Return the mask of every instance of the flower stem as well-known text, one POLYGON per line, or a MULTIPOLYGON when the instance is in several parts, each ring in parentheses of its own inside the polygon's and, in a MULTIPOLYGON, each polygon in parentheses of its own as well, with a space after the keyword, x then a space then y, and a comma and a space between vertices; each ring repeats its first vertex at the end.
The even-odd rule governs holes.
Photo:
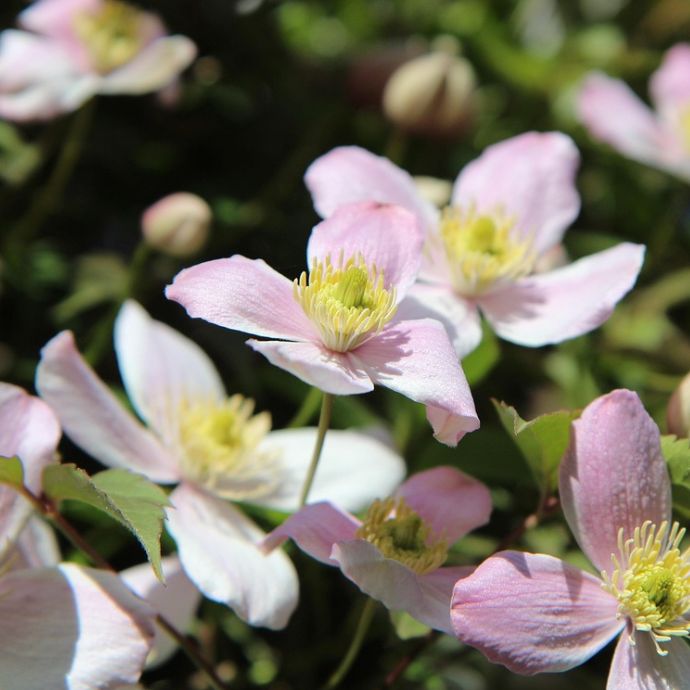
POLYGON ((323 690, 332 690, 340 684, 350 669, 357 657, 361 648, 374 615, 377 603, 375 599, 367 598, 364 604, 355 632, 348 649, 340 664, 332 674, 323 688, 323 690))
POLYGON ((316 442, 311 461, 302 490, 299 503, 300 507, 305 505, 312 485, 322 450, 327 430, 330 425, 334 396, 324 391, 322 401, 321 412, 319 422, 316 442))
POLYGON ((312 387, 309 392, 304 398, 302 404, 287 425, 287 428, 299 428, 308 424, 318 409, 322 394, 320 389, 312 387))
POLYGON ((386 676, 384 688, 389 688, 393 686, 417 657, 439 638, 441 633, 435 630, 432 630, 420 640, 408 654, 400 660, 393 670, 386 676))
MULTIPOLYGON (((58 510, 56 504, 46 496, 39 497, 34 494, 26 487, 21 487, 19 491, 37 510, 42 515, 53 523, 65 537, 95 565, 101 569, 109 571, 118 576, 118 572, 114 568, 78 531, 58 510)), ((157 612, 156 621, 160 628, 176 641, 195 665, 206 674, 209 683, 214 690, 227 690, 226 686, 218 676, 212 665, 201 655, 192 642, 161 614, 157 612)))

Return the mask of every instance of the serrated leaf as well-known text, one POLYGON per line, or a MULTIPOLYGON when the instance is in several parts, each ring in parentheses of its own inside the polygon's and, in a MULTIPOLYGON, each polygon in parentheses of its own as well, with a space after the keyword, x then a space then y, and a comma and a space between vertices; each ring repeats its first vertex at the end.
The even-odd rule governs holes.
POLYGON ((570 425, 580 414, 580 410, 563 410, 538 416, 530 421, 523 420, 514 408, 502 402, 494 400, 493 402, 503 426, 516 443, 531 469, 538 486, 550 490, 556 488, 558 467, 568 445, 570 434, 570 425))
POLYGON ((157 577, 162 581, 163 577, 161 566, 160 539, 165 506, 169 504, 166 493, 142 476, 120 469, 107 470, 96 475, 92 478, 79 468, 70 464, 46 466, 43 473, 43 491, 53 500, 73 500, 82 502, 102 510, 130 530, 142 545, 157 577))
POLYGON ((686 519, 690 519, 690 441, 686 438, 678 438, 673 435, 666 435, 661 437, 661 450, 667 464, 673 488, 672 494, 674 510, 686 519))
POLYGON ((0 484, 5 484, 10 486, 19 488, 23 486, 24 482, 23 465, 17 456, 8 458, 0 456, 0 484))

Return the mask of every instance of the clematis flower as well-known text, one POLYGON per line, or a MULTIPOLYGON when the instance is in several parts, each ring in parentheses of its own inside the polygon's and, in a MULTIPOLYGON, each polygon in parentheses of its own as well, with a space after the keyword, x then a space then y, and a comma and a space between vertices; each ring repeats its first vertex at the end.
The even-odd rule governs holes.
POLYGON ((578 116, 593 137, 607 143, 624 155, 632 159, 667 172, 686 181, 690 181, 690 44, 682 43, 674 46, 666 53, 658 70, 652 75, 649 86, 655 111, 646 106, 624 82, 596 72, 586 77, 580 90, 577 103, 578 116))
MULTIPOLYGON (((150 428, 143 427, 119 402, 79 355, 71 332, 60 333, 44 347, 35 382, 41 395, 56 411, 71 440, 108 466, 124 467, 162 483, 179 483, 169 497, 174 508, 167 511, 167 528, 177 542, 180 561, 187 575, 208 598, 225 603, 250 624, 276 628, 285 626, 298 601, 297 576, 289 559, 280 552, 267 556, 255 546, 265 536, 256 524, 227 501, 241 501, 285 511, 295 510, 316 435, 314 428, 269 432, 271 418, 265 413, 252 416, 253 403, 237 395, 228 398, 214 365, 198 346, 171 328, 154 320, 134 301, 123 305, 115 324, 115 347, 123 381, 133 407, 150 428)), ((378 441, 357 433, 340 431, 328 436, 313 493, 314 500, 330 499, 349 507, 360 507, 382 491, 390 491, 401 479, 404 467, 402 459, 378 441)))
POLYGON ((499 336, 514 343, 532 347, 555 343, 587 333, 605 321, 618 301, 634 284, 642 263, 644 248, 627 242, 545 273, 538 273, 540 262, 561 243, 565 230, 578 215, 580 201, 573 181, 580 156, 570 138, 562 134, 529 132, 488 147, 480 157, 465 167, 455 181, 450 207, 440 212, 420 195, 411 177, 391 162, 357 147, 339 147, 314 161, 304 176, 318 213, 327 218, 344 204, 365 200, 398 204, 412 211, 426 230, 426 246, 418 283, 414 285, 400 309, 404 317, 430 316, 444 322, 460 358, 472 351, 481 341, 480 311, 499 336))
POLYGON ((660 445, 659 431, 634 392, 618 390, 593 401, 573 425, 570 445, 560 468, 560 494, 565 516, 582 550, 601 574, 598 578, 552 556, 505 551, 487 559, 469 576, 455 585, 451 614, 456 636, 480 650, 491 660, 523 674, 566 670, 582 663, 618 635, 606 690, 675 690, 687 687, 690 670, 690 650, 684 639, 690 635, 690 551, 679 548, 685 531, 671 521, 671 487, 660 445))
POLYGON ((403 610, 430 627, 450 633, 449 605, 453 586, 457 580, 472 572, 473 567, 444 566, 449 546, 469 532, 487 522, 491 511, 491 499, 488 489, 480 482, 451 467, 439 467, 414 475, 402 484, 391 498, 374 501, 363 521, 326 502, 305 506, 268 535, 264 543, 265 549, 273 549, 290 537, 301 549, 320 562, 337 567, 364 592, 392 610, 403 610))
POLYGON ((415 218, 404 209, 388 205, 366 203, 347 206, 314 228, 308 244, 307 259, 310 269, 292 282, 261 261, 238 256, 207 262, 181 271, 166 290, 166 296, 182 304, 189 314, 228 328, 271 338, 267 341, 249 340, 248 344, 269 361, 326 392, 337 396, 370 392, 377 383, 424 404, 437 439, 454 446, 465 432, 476 429, 479 424, 467 383, 442 325, 431 319, 405 320, 396 317, 397 306, 415 279, 421 259, 422 235, 415 218))
MULTIPOLYGON (((91 690, 95 688, 110 688, 137 681, 153 639, 153 610, 133 593, 113 574, 67 563, 57 564, 58 554, 52 536, 44 525, 28 517, 25 499, 9 500, 10 487, 2 486, 0 490, 0 531, 3 540, 0 561, 0 675, 5 690, 34 690, 38 688, 64 688, 68 690, 91 690), (17 525, 26 526, 17 532, 17 525)), ((41 468, 54 460, 60 429, 53 413, 44 402, 9 384, 0 383, 0 457, 18 456, 22 462, 27 486, 33 491, 39 491, 41 468)))
POLYGON ((19 15, 19 24, 24 30, 7 30, 0 34, 0 117, 16 120, 44 120, 76 109, 96 94, 141 94, 160 90, 170 85, 179 73, 190 64, 197 51, 191 40, 183 36, 168 36, 159 17, 120 0, 38 0, 19 15))

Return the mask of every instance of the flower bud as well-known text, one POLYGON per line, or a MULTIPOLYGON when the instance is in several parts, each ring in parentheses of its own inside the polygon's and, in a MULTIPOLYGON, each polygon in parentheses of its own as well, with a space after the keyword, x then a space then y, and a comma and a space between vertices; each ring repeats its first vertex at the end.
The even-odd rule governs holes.
POLYGON ((668 432, 679 437, 686 437, 690 436, 690 373, 683 378, 671 397, 668 404, 667 411, 667 424, 668 432))
POLYGON ((443 48, 410 60, 398 68, 387 82, 383 96, 383 108, 387 117, 402 129, 407 131, 438 136, 446 136, 459 133, 466 125, 471 113, 476 82, 474 71, 469 61, 451 52, 445 44, 443 48))
POLYGON ((142 231, 146 242, 151 246, 166 254, 177 257, 186 257, 194 254, 200 250, 206 242, 212 217, 211 210, 206 202, 197 195, 185 192, 179 192, 164 197, 146 210, 142 217, 142 231))

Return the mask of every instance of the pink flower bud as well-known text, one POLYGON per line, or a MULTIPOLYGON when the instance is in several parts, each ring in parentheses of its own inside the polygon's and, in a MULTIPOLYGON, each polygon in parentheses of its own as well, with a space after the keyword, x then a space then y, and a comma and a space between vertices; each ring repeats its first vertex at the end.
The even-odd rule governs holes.
POLYGON ((148 208, 142 216, 142 229, 145 240, 151 246, 166 254, 178 257, 184 257, 192 255, 199 251, 206 242, 212 217, 211 209, 205 201, 197 195, 186 192, 178 192, 165 197, 148 208))
POLYGON ((668 404, 667 411, 667 424, 668 432, 680 437, 688 437, 690 434, 690 372, 681 381, 671 397, 668 404))

